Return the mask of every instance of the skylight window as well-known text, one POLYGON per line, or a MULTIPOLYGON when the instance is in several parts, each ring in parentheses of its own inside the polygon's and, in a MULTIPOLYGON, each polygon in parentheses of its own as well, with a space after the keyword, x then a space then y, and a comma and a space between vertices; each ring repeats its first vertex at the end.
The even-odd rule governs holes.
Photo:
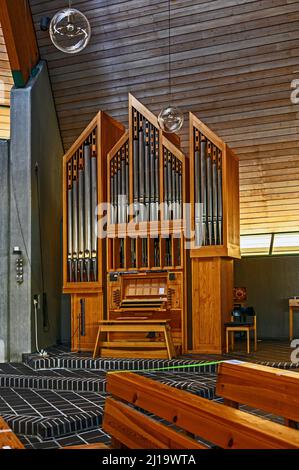
POLYGON ((241 252, 242 256, 246 256, 269 255, 270 251, 271 242, 272 234, 267 234, 263 235, 255 235, 241 236, 241 252))
POLYGON ((275 234, 274 237, 272 253, 273 255, 282 254, 299 254, 299 232, 295 233, 287 233, 275 234))
POLYGON ((261 234, 257 235, 245 235, 241 236, 241 255, 245 257, 248 256, 257 256, 280 255, 284 255, 299 254, 299 232, 291 232, 289 233, 261 234))

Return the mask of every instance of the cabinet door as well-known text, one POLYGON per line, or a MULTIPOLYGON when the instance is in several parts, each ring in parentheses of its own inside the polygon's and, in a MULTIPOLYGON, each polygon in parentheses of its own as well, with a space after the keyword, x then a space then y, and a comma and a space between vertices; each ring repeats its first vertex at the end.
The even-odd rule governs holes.
POLYGON ((98 327, 98 322, 103 319, 103 293, 96 293, 92 294, 72 294, 72 351, 93 351, 95 344, 98 327))

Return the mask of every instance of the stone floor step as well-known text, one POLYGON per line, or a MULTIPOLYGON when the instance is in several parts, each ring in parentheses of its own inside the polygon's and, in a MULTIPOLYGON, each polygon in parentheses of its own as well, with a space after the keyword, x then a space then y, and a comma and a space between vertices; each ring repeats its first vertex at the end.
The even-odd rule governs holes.
POLYGON ((42 439, 55 438, 64 436, 99 427, 102 422, 105 396, 98 393, 90 392, 80 393, 73 391, 40 390, 24 389, 0 388, 0 414, 16 434, 23 434, 31 436, 36 436, 42 439))

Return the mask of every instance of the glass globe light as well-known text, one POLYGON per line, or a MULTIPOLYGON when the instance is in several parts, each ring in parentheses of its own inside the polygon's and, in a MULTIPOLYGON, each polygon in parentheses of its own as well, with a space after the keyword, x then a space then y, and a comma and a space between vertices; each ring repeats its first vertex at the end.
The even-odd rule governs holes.
POLYGON ((172 133, 176 132, 180 130, 183 124, 184 120, 184 116, 180 109, 175 107, 169 106, 167 107, 162 109, 158 117, 158 122, 160 127, 164 132, 168 133, 172 133))
POLYGON ((49 29, 51 39, 56 48, 66 53, 73 54, 82 51, 87 45, 91 36, 91 29, 90 24, 85 15, 78 10, 73 8, 67 8, 56 13, 54 17, 52 18, 49 29))

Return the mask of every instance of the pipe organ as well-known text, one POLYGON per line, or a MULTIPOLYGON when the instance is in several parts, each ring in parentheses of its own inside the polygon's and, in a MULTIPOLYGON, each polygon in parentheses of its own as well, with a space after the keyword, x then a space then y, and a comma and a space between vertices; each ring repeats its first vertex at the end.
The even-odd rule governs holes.
MULTIPOLYGON (((124 127, 101 111, 81 135, 64 157, 63 227, 64 249, 64 292, 71 294, 72 324, 72 350, 92 350, 95 345, 99 321, 154 321, 165 320, 169 322, 176 352, 221 353, 224 346, 224 322, 229 319, 233 301, 233 259, 240 257, 239 234, 239 189, 238 160, 226 143, 190 112, 190 158, 186 159, 180 148, 180 140, 176 135, 163 133, 159 128, 157 118, 133 96, 129 95, 129 128, 126 132, 124 127), (105 202, 107 215, 102 216, 100 225, 97 206, 105 202), (190 203, 187 212, 185 203, 190 203)), ((144 341, 151 342, 151 357, 160 357, 154 343, 161 345, 159 334, 154 332, 126 331, 124 326, 123 332, 108 332, 108 343, 115 338, 117 346, 128 338, 141 348, 144 341)), ((126 352, 122 349, 120 356, 125 357, 126 352)), ((138 358, 138 347, 133 356, 138 358)), ((111 347, 108 352, 118 353, 111 347)))
POLYGON ((191 221, 194 237, 190 253, 192 280, 192 351, 200 353, 221 353, 224 349, 224 322, 230 320, 230 315, 233 305, 233 258, 240 258, 240 243, 239 186, 238 159, 226 143, 214 133, 194 115, 190 112, 190 176, 190 199, 192 211, 191 221))
MULTIPOLYGON (((126 319, 169 319, 174 342, 178 352, 185 349, 184 329, 185 301, 185 281, 183 233, 183 203, 185 196, 185 156, 174 143, 178 142, 177 137, 173 136, 173 143, 168 140, 158 128, 157 118, 132 96, 130 96, 129 110, 130 122, 130 129, 120 140, 108 154, 107 174, 109 211, 108 218, 107 267, 107 315, 109 320, 126 319)), ((136 338, 140 339, 141 334, 135 334, 136 338)))
POLYGON ((63 292, 71 294, 72 350, 92 350, 96 336, 97 322, 104 318, 104 292, 106 277, 104 266, 105 253, 106 247, 105 240, 97 237, 97 228, 98 218, 96 212, 98 204, 106 202, 106 156, 108 152, 125 131, 122 125, 104 113, 100 112, 83 132, 64 157, 63 164, 63 180, 64 184, 63 199, 63 237, 64 245, 63 292))

